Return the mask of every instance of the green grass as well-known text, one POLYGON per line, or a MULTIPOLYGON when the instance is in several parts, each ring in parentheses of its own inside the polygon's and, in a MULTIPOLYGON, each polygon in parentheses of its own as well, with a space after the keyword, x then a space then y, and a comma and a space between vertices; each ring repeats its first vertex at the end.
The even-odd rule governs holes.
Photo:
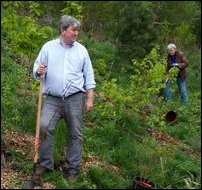
POLYGON ((68 133, 68 129, 65 122, 63 121, 65 120, 60 120, 56 127, 54 131, 54 156, 53 154, 55 164, 58 165, 62 162, 62 164, 65 160, 66 151, 67 147, 68 133))
POLYGON ((123 179, 122 179, 109 171, 109 170, 98 167, 93 167, 89 170, 88 175, 88 176, 91 180, 93 184, 94 183, 96 185, 96 189, 123 189, 125 185, 123 179))
MULTIPOLYGON (((44 176, 44 181, 54 184, 57 189, 115 189, 126 189, 132 187, 134 176, 143 176, 155 183, 157 187, 162 189, 171 188, 181 189, 186 188, 200 188, 201 184, 200 161, 186 152, 180 144, 174 145, 155 141, 149 134, 146 129, 154 130, 169 135, 174 139, 190 147, 190 149, 200 154, 201 110, 200 102, 201 95, 198 87, 199 81, 196 74, 196 84, 190 87, 191 83, 193 79, 188 79, 189 93, 189 103, 187 107, 182 106, 177 92, 175 92, 175 99, 171 102, 164 102, 160 100, 152 105, 150 114, 145 114, 143 108, 139 108, 131 93, 126 94, 124 88, 129 92, 127 84, 130 73, 121 70, 123 76, 119 76, 117 82, 112 82, 108 77, 108 70, 106 65, 110 63, 116 53, 116 49, 108 43, 89 43, 91 55, 97 64, 96 68, 99 79, 99 84, 96 91, 101 93, 104 97, 96 97, 94 110, 86 115, 83 130, 84 134, 83 153, 83 157, 81 165, 81 171, 75 184, 70 184, 66 181, 64 173, 57 168, 54 172, 49 173, 44 176), (165 121, 164 114, 170 110, 174 110, 177 114, 177 123, 170 124, 165 121), (83 168, 89 156, 95 157, 97 164, 89 162, 87 170, 83 168), (107 85, 108 89, 104 89, 103 84, 107 85)), ((15 130, 26 134, 27 132, 35 134, 36 118, 36 113, 38 97, 38 83, 33 81, 24 89, 25 72, 23 67, 18 65, 10 58, 9 51, 4 51, 5 53, 2 59, 2 92, 1 96, 2 104, 2 129, 15 130), (32 93, 28 93, 30 89, 32 93)), ((67 127, 64 121, 60 121, 55 129, 54 142, 54 153, 53 158, 56 166, 65 165, 65 158, 68 135, 67 127)), ((14 149, 8 150, 13 158, 16 165, 21 172, 25 174, 32 172, 33 160, 29 159, 23 154, 14 149)), ((13 185, 18 185, 18 181, 14 178, 13 185)), ((117 72, 113 77, 120 75, 117 72)), ((144 94, 141 94, 141 98, 144 98, 144 94)), ((110 72, 114 72, 113 68, 110 72)))

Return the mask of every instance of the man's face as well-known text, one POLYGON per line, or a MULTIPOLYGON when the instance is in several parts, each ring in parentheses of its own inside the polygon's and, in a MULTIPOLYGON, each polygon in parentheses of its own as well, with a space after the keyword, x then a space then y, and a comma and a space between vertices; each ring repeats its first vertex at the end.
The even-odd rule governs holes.
POLYGON ((77 37, 79 33, 79 29, 80 28, 71 26, 69 27, 65 30, 63 32, 64 37, 66 41, 70 44, 72 44, 75 40, 76 42, 76 37, 77 37))
POLYGON ((170 48, 169 51, 169 53, 171 56, 174 55, 176 50, 174 49, 176 48, 170 48))

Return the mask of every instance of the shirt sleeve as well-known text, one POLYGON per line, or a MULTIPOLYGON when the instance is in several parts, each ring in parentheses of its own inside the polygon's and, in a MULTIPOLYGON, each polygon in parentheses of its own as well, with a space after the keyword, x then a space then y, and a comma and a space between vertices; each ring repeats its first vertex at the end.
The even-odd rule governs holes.
POLYGON ((180 52, 180 57, 181 55, 180 59, 181 57, 181 63, 177 63, 179 64, 179 68, 182 69, 186 68, 187 66, 188 68, 188 63, 189 63, 187 58, 186 57, 183 52, 180 52))
POLYGON ((84 62, 85 61, 83 70, 84 78, 84 89, 87 90, 94 88, 95 88, 96 84, 94 77, 94 73, 91 61, 87 50, 85 52, 85 58, 84 62))

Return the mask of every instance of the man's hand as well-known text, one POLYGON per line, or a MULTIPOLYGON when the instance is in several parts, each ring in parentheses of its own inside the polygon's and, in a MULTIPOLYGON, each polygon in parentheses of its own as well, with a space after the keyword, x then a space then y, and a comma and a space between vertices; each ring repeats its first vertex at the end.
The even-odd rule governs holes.
POLYGON ((89 89, 88 91, 87 89, 86 96, 86 101, 84 107, 84 111, 86 112, 90 112, 88 111, 92 110, 93 106, 94 96, 93 89, 89 89))
POLYGON ((90 112, 88 111, 92 110, 93 106, 93 99, 87 99, 84 106, 84 111, 86 112, 90 112))
POLYGON ((179 66, 178 63, 173 63, 172 66, 174 67, 179 66))
POLYGON ((38 67, 37 72, 37 74, 40 76, 45 74, 45 68, 48 67, 42 64, 38 67))

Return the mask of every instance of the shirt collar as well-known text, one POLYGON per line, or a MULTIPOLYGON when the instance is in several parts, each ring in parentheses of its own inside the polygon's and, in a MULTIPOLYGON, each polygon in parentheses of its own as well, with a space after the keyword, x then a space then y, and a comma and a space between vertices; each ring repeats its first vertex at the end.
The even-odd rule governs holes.
MULTIPOLYGON (((61 40, 60 39, 59 37, 57 40, 58 43, 64 47, 64 46, 61 40)), ((75 42, 73 42, 73 43, 67 46, 66 47, 66 48, 70 48, 73 47, 75 42)))

